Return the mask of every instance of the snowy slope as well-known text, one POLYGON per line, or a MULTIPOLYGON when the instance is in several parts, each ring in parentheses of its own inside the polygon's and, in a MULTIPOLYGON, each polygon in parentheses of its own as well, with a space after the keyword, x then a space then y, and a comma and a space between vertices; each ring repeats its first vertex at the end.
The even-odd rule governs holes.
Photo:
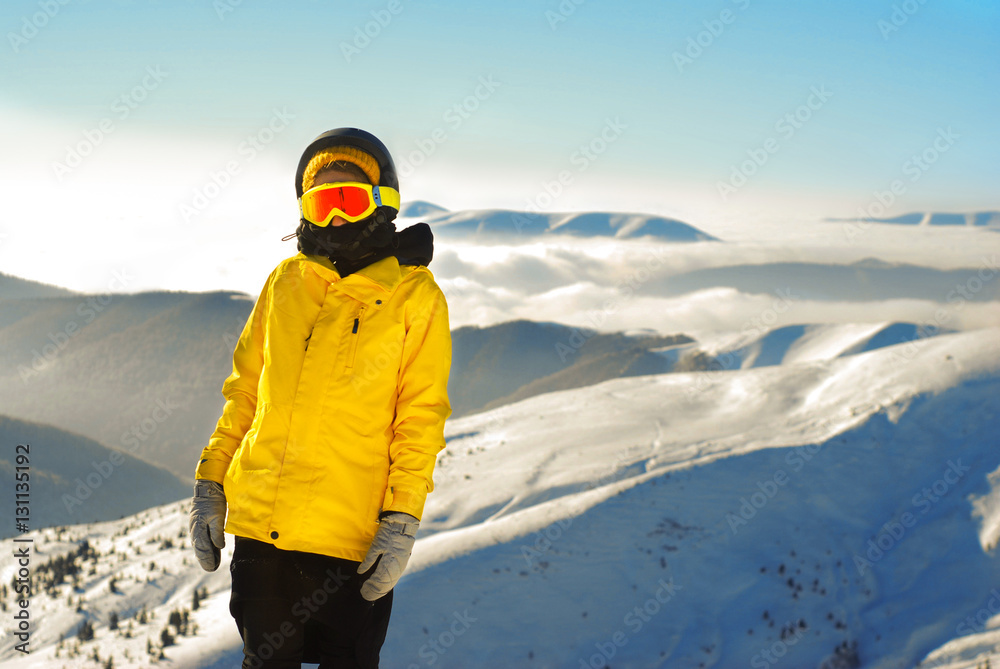
MULTIPOLYGON (((224 568, 209 575, 197 566, 187 540, 187 501, 157 507, 118 521, 34 531, 17 537, 30 543, 7 543, 16 550, 29 545, 34 594, 29 609, 33 627, 27 656, 14 649, 19 641, 11 635, 11 616, 5 616, 0 662, 5 667, 100 667, 112 655, 114 667, 150 667, 161 646, 161 631, 166 627, 171 610, 191 609, 194 589, 205 589, 209 595, 189 616, 189 622, 198 628, 197 636, 177 636, 177 644, 166 649, 167 657, 191 667, 209 667, 215 657, 225 658, 240 641, 234 625, 221 624, 228 616, 229 574, 224 568), (86 559, 78 559, 79 583, 74 587, 71 577, 48 593, 46 564, 55 559, 77 553, 85 540, 94 552, 86 559), (95 627, 95 640, 81 644, 75 635, 83 621, 90 621, 95 627), (112 612, 120 617, 119 631, 108 629, 112 612), (147 616, 145 624, 137 620, 144 608, 147 616), (148 642, 157 649, 153 656, 147 653, 148 642), (95 649, 102 662, 91 661, 95 649), (110 587, 112 576, 116 579, 114 593, 110 587)), ((12 551, 6 551, 0 565, 3 582, 10 584, 15 568, 12 551)), ((15 606, 13 589, 4 600, 9 611, 15 606)), ((228 565, 232 542, 229 536, 224 561, 228 565)), ((220 667, 234 667, 234 662, 224 658, 220 667)))
MULTIPOLYGON (((816 667, 841 648, 839 666, 908 667, 964 632, 962 622, 985 607, 1000 578, 995 549, 1000 520, 999 449, 1000 328, 923 339, 901 364, 899 345, 838 359, 726 372, 664 375, 619 379, 582 389, 552 393, 451 422, 411 568, 400 585, 383 661, 385 667, 816 667)), ((106 556, 80 587, 97 624, 98 655, 105 659, 113 646, 143 657, 148 636, 157 641, 171 609, 189 605, 194 587, 206 585, 212 595, 192 617, 201 629, 165 650, 171 667, 236 666, 240 643, 226 609, 226 567, 206 576, 180 546, 164 547, 164 537, 178 542, 185 524, 184 504, 173 504, 126 521, 72 529, 65 535, 85 536, 106 556), (139 641, 113 638, 104 621, 112 608, 132 612, 146 603, 156 623, 142 627, 139 641), (122 595, 111 594, 106 581, 112 569, 120 573, 122 595), (112 542, 125 561, 106 555, 112 542)), ((66 608, 66 585, 54 601, 35 597, 36 652, 5 667, 62 666, 52 656, 60 632, 71 636, 83 615, 66 608)), ((9 583, 14 558, 0 557, 0 580, 9 583)), ((70 546, 36 542, 52 556, 70 546)), ((119 651, 114 666, 148 666, 127 662, 119 651)), ((0 661, 14 657, 9 644, 0 649, 0 661)), ((64 666, 88 666, 77 658, 64 666)))
POLYGON ((928 339, 907 365, 899 365, 889 348, 838 361, 704 375, 698 380, 675 375, 613 381, 569 394, 555 394, 455 422, 450 430, 469 436, 453 440, 425 516, 438 534, 424 540, 400 594, 397 616, 428 632, 390 643, 392 667, 430 653, 424 645, 448 629, 450 615, 468 610, 480 622, 436 660, 439 666, 467 666, 488 646, 490 666, 579 666, 620 630, 627 634, 609 666, 763 666, 761 652, 780 642, 781 625, 794 622, 796 643, 785 643, 786 666, 816 666, 842 642, 855 643, 865 667, 910 666, 955 632, 963 616, 978 609, 1000 576, 996 560, 982 549, 979 531, 997 520, 977 518, 966 496, 986 494, 1000 457, 996 447, 1000 330, 928 339), (655 598, 661 578, 680 586, 666 611, 640 628, 629 612, 655 598), (951 462, 970 468, 932 504, 920 491, 945 486, 951 462), (906 513, 917 520, 898 541, 891 535, 906 513), (890 546, 866 565, 869 538, 890 546), (488 644, 489 636, 511 640, 504 648, 488 644))

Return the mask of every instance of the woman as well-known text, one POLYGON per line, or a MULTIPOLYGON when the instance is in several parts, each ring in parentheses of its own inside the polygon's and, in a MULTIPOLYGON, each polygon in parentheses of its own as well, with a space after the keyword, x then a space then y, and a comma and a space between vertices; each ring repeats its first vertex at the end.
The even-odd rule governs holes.
POLYGON ((233 372, 223 385, 226 407, 198 464, 190 528, 195 552, 203 569, 217 569, 226 531, 236 536, 232 565, 233 588, 230 608, 244 642, 244 667, 299 667, 302 661, 319 662, 321 667, 376 667, 388 624, 393 590, 409 558, 438 453, 444 446, 443 427, 450 410, 447 393, 451 346, 446 300, 428 268, 434 245, 429 227, 421 223, 397 233, 392 222, 399 209, 398 179, 387 148, 370 133, 353 128, 342 128, 322 134, 305 149, 295 176, 302 217, 296 233, 300 253, 282 262, 269 276, 235 348, 233 372))

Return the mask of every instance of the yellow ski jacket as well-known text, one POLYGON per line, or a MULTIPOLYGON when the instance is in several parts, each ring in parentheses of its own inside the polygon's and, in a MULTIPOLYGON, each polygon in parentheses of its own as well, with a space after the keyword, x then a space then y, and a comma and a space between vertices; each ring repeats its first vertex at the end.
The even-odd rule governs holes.
POLYGON ((402 511, 420 519, 427 493, 433 489, 432 474, 438 452, 444 447, 443 426, 451 411, 447 395, 451 342, 446 300, 427 267, 401 265, 392 255, 342 278, 328 258, 299 254, 280 263, 267 280, 234 350, 233 372, 223 385, 224 411, 196 469, 196 478, 223 483, 228 505, 226 532, 274 544, 280 549, 310 552, 357 561, 363 560, 373 538, 380 511, 402 511))

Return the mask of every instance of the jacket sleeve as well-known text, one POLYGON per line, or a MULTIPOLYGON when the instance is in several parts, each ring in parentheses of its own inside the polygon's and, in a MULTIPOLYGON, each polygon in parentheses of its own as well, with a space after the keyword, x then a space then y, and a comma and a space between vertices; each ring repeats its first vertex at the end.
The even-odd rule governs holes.
POLYGON ((406 318, 406 330, 402 351, 394 425, 394 436, 390 446, 390 466, 388 484, 382 511, 400 511, 421 518, 427 494, 433 490, 433 471, 438 453, 445 447, 444 430, 445 421, 451 412, 447 389, 451 360, 451 338, 446 299, 437 284, 429 277, 428 281, 410 297, 406 318))
POLYGON ((249 428, 256 413, 258 385, 263 366, 265 333, 271 286, 277 269, 269 277, 244 327, 233 354, 233 372, 224 383, 222 392, 226 400, 222 415, 208 445, 203 449, 195 474, 195 479, 204 479, 222 483, 226 472, 235 452, 249 428))

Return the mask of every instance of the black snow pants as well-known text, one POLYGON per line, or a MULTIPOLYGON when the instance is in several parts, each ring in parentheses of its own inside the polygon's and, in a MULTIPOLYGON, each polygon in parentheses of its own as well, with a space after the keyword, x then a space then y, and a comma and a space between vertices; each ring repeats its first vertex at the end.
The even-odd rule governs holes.
POLYGON ((360 586, 366 575, 355 574, 359 563, 317 554, 281 550, 270 544, 242 537, 236 537, 231 569, 233 583, 230 608, 244 643, 243 669, 299 669, 302 662, 319 663, 321 669, 373 669, 378 667, 380 650, 386 635, 392 604, 392 591, 375 602, 368 602, 360 594, 360 586))

